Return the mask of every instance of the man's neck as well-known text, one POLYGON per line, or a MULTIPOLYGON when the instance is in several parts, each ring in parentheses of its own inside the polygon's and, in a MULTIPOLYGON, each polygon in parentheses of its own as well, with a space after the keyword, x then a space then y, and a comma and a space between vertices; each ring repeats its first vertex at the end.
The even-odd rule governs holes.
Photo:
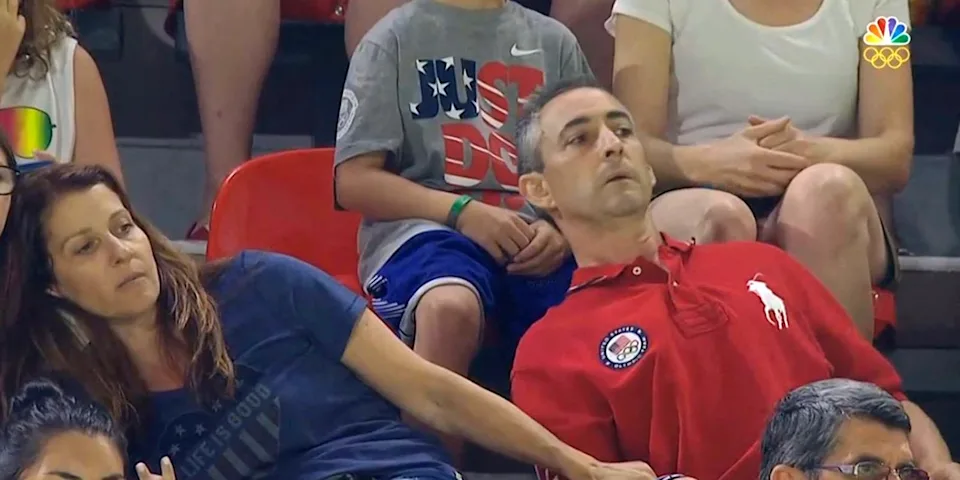
POLYGON ((453 6, 466 9, 480 10, 483 9, 494 9, 503 7, 507 0, 433 0, 436 2, 453 6))
POLYGON ((628 263, 640 257, 658 264, 658 248, 663 242, 661 235, 656 229, 648 212, 643 218, 622 218, 603 225, 582 223, 564 225, 563 232, 569 243, 580 268, 599 265, 628 263))

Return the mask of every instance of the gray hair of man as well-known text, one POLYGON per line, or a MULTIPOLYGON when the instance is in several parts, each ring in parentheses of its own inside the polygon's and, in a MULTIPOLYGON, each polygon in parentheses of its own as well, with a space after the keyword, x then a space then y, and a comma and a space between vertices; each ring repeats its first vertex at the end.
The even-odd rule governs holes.
POLYGON ((540 127, 540 116, 544 107, 556 98, 570 91, 582 88, 597 89, 607 91, 591 76, 576 76, 546 85, 529 98, 517 123, 515 139, 516 143, 518 164, 518 174, 522 175, 534 172, 543 172, 544 164, 540 147, 543 132, 540 127))
POLYGON ((853 418, 877 422, 889 428, 909 433, 911 429, 910 420, 900 402, 888 393, 873 384, 846 379, 830 379, 807 384, 788 393, 777 405, 766 427, 761 444, 761 480, 770 480, 774 466, 786 465, 807 473, 808 478, 814 479, 819 476, 816 471, 835 448, 839 431, 846 420, 853 418))

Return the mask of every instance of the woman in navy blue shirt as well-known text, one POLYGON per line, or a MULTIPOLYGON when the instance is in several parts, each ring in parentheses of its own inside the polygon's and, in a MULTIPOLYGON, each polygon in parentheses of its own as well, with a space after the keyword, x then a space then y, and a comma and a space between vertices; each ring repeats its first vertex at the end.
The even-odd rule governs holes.
POLYGON ((604 464, 567 446, 507 402, 452 373, 424 361, 403 345, 357 296, 319 270, 287 256, 249 251, 228 261, 200 268, 134 212, 117 181, 101 168, 58 165, 28 174, 19 188, 11 223, 16 255, 7 255, 7 274, 2 286, 0 371, 5 393, 45 370, 60 372, 82 383, 88 393, 131 430, 129 454, 131 459, 143 459, 154 472, 161 457, 171 457, 179 479, 250 479, 317 480, 349 475, 358 478, 420 478, 442 480, 459 478, 437 443, 400 422, 398 406, 441 432, 459 435, 499 452, 558 471, 572 479, 649 479, 646 464, 604 464))

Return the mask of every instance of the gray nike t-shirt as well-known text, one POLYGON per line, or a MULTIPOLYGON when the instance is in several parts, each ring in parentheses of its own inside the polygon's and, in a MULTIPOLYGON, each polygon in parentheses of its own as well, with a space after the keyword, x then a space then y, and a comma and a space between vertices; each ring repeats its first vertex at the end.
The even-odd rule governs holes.
MULTIPOLYGON (((558 21, 509 1, 499 9, 469 10, 429 0, 414 0, 390 12, 367 33, 352 57, 343 94, 337 131, 336 165, 360 155, 380 151, 388 152, 387 170, 433 189, 469 194, 483 202, 533 214, 517 192, 516 148, 513 142, 516 120, 525 99, 544 83, 592 73, 574 35, 558 21)), ((419 218, 385 222, 363 221, 359 232, 360 278, 365 283, 403 243, 419 233, 448 227, 419 218)))

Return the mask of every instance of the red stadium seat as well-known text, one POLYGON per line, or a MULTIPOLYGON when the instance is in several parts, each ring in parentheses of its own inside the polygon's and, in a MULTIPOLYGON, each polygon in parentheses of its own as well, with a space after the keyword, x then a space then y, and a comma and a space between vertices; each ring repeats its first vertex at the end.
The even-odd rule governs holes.
POLYGON ((280 152, 252 159, 233 171, 221 187, 213 207, 206 259, 212 260, 228 257, 246 249, 266 250, 285 254, 298 258, 322 269, 339 280, 357 293, 362 294, 357 275, 358 254, 356 236, 361 217, 355 213, 335 210, 334 205, 333 180, 334 149, 305 149, 280 152))
POLYGON ((66 11, 85 8, 95 6, 101 6, 109 3, 109 0, 56 0, 57 7, 62 11, 66 11))
POLYGON ((888 290, 877 287, 874 287, 873 293, 874 303, 874 333, 876 339, 888 329, 895 329, 896 325, 896 305, 894 293, 888 290))

